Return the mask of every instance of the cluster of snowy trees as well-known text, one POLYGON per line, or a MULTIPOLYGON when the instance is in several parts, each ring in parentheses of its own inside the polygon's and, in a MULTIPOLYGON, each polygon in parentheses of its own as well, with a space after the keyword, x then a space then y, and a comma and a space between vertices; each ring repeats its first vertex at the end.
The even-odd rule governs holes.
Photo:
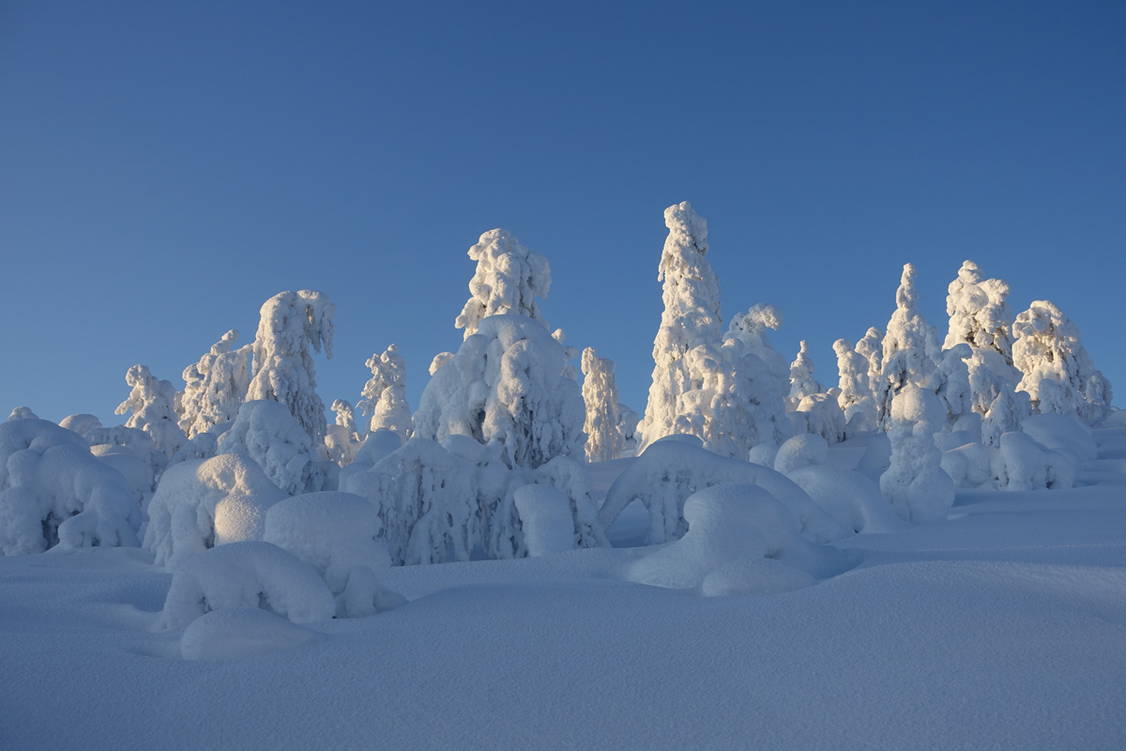
POLYGON ((117 409, 125 424, 106 428, 93 415, 72 415, 54 425, 19 407, 0 428, 0 554, 64 547, 142 544, 164 566, 229 545, 243 550, 187 564, 169 602, 173 622, 211 596, 212 579, 241 575, 249 602, 256 587, 276 587, 272 566, 307 566, 307 609, 366 615, 399 602, 379 586, 380 566, 536 555, 607 544, 606 530, 628 502, 639 501, 649 510, 651 543, 679 539, 690 526, 685 499, 719 483, 754 485, 792 515, 792 528, 816 544, 860 531, 945 518, 957 486, 1025 488, 1070 486, 1080 462, 1094 457, 1089 432, 1111 412, 1111 385, 1093 365, 1073 323, 1051 302, 1037 301, 1014 318, 1006 308, 1009 287, 966 260, 947 290, 949 325, 944 342, 919 311, 914 267, 905 265, 885 330, 870 327, 854 345, 842 338, 832 343, 840 378, 828 389, 817 381, 806 340, 790 364, 769 342, 783 320, 777 307, 758 302, 723 324, 718 280, 710 264, 707 222, 686 202, 665 209, 666 239, 657 268, 664 308, 653 345, 653 377, 642 416, 620 401, 612 363, 593 349, 568 347, 561 329, 551 329, 540 308, 551 287, 551 265, 504 229, 486 231, 467 253, 476 264, 467 301, 453 323, 463 333, 459 348, 435 356, 415 414, 406 399, 406 364, 393 343, 366 361, 370 375, 356 402, 334 399, 332 426, 316 387, 315 354, 332 355, 335 307, 322 291, 283 291, 263 303, 254 341, 239 347, 232 329, 184 371, 182 390, 138 363, 125 372, 129 394, 117 409), (637 456, 604 498, 593 490, 587 464, 637 456), (828 458, 841 443, 851 447, 852 466, 828 458))

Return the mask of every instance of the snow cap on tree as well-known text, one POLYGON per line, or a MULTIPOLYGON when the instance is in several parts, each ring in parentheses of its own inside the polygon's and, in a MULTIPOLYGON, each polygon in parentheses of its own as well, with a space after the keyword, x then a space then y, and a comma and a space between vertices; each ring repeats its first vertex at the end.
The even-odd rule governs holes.
POLYGON ((917 309, 917 294, 914 283, 915 269, 911 263, 904 265, 899 286, 896 295, 897 307, 889 321, 882 345, 882 375, 876 387, 878 416, 882 425, 886 425, 890 417, 891 403, 895 395, 910 383, 925 388, 931 387, 937 367, 935 359, 938 353, 936 334, 917 309))
POLYGON ((582 395, 586 411, 584 430, 587 436, 585 448, 588 461, 597 462, 615 459, 621 454, 624 440, 621 423, 621 414, 612 360, 599 357, 593 348, 587 347, 582 352, 581 367, 583 375, 582 395))
POLYGON ((368 428, 372 432, 382 429, 388 429, 397 433, 404 440, 410 437, 412 428, 411 412, 406 399, 406 365, 395 344, 391 344, 381 354, 374 354, 364 363, 372 375, 363 388, 362 397, 357 406, 362 415, 372 415, 368 428))
POLYGON ((548 296, 551 282, 550 266, 545 258, 531 251, 507 230, 496 228, 483 233, 475 244, 468 249, 468 256, 477 263, 476 271, 469 283, 470 297, 455 321, 455 327, 464 330, 464 339, 476 333, 479 322, 486 317, 502 314, 516 314, 541 321, 537 298, 544 299, 548 296))
POLYGON ((237 330, 228 330, 198 361, 186 367, 182 375, 186 385, 181 397, 181 408, 179 426, 190 439, 219 425, 233 421, 237 415, 240 404, 245 400, 250 380, 251 346, 234 347, 238 334, 237 330))
POLYGON ((814 365, 808 354, 808 344, 807 340, 800 340, 799 350, 789 369, 790 387, 789 397, 791 404, 796 406, 804 397, 823 392, 822 386, 813 378, 814 365))
POLYGON ((1008 284, 999 279, 982 279, 979 267, 973 261, 965 260, 959 270, 956 278, 949 284, 945 308, 950 318, 948 331, 942 348, 949 349, 960 343, 965 343, 975 348, 991 348, 1012 364, 1012 335, 1010 329, 1012 320, 1007 310, 1006 301, 1009 291, 1008 284))
POLYGON ((324 351, 329 358, 332 354, 335 306, 323 292, 310 290, 280 292, 265 302, 260 309, 260 320, 253 347, 255 372, 247 392, 247 400, 269 400, 284 403, 315 445, 321 444, 325 433, 326 423, 323 403, 316 392, 316 379, 312 351, 324 351))
POLYGON ((851 344, 843 338, 833 342, 833 349, 837 356, 839 378, 838 383, 838 404, 843 412, 850 432, 871 430, 875 428, 875 405, 869 380, 868 370, 869 364, 865 356, 854 350, 851 344))
POLYGON ((668 231, 659 266, 658 281, 662 282, 662 296, 664 308, 652 351, 654 366, 645 414, 638 428, 645 445, 674 432, 679 415, 677 406, 680 396, 694 387, 685 357, 689 351, 701 345, 718 346, 721 339, 721 320, 718 281, 706 257, 708 250, 706 221, 696 213, 687 201, 665 208, 664 217, 668 231))
POLYGON ((138 429, 146 432, 166 462, 178 451, 185 441, 185 437, 178 425, 178 415, 176 409, 178 398, 177 392, 169 381, 154 377, 147 366, 138 364, 130 367, 125 374, 125 381, 131 388, 129 396, 115 408, 115 414, 130 414, 124 427, 138 429))

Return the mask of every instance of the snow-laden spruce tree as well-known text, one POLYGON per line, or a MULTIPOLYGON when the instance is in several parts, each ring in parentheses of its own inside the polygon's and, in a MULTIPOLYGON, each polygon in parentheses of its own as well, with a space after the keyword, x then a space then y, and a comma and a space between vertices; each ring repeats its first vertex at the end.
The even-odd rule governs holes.
POLYGON ((614 364, 611 360, 599 357, 593 348, 587 347, 582 351, 581 367, 583 375, 582 395, 586 410, 584 431, 587 435, 585 449, 588 462, 598 462, 612 460, 621 454, 624 441, 622 432, 620 408, 614 370, 614 364))
MULTIPOLYGON (((169 381, 156 378, 147 366, 139 364, 130 367, 125 374, 125 381, 131 388, 128 397, 116 407, 115 414, 130 414, 124 427, 142 430, 148 434, 165 465, 185 443, 185 435, 179 427, 177 409, 178 393, 169 381)), ((157 471, 164 468, 160 466, 157 471)))
POLYGON ((917 307, 917 292, 915 288, 915 268, 909 263, 904 265, 896 297, 897 306, 888 323, 882 344, 882 374, 875 387, 878 419, 881 426, 887 427, 890 420, 891 403, 895 396, 910 383, 926 388, 933 388, 933 381, 937 368, 936 358, 938 351, 935 331, 925 320, 917 307))
POLYGON ((382 429, 392 430, 405 440, 410 437, 412 430, 412 417, 406 397, 406 365, 395 344, 390 344, 383 353, 374 354, 364 363, 372 375, 363 387, 361 400, 356 405, 362 415, 372 415, 367 429, 371 432, 382 429))
POLYGON ((721 320, 718 282, 708 260, 707 223, 686 201, 665 208, 664 217, 668 231, 659 266, 658 281, 662 282, 662 296, 664 308, 652 351, 654 366, 644 417, 638 427, 643 447, 664 436, 675 433, 681 395, 695 388, 686 357, 688 352, 702 345, 717 347, 721 337, 721 320))
POLYGON ((273 483, 290 495, 300 493, 334 489, 337 481, 338 470, 328 459, 323 442, 314 443, 302 426, 283 403, 272 400, 251 400, 241 405, 237 416, 229 429, 220 436, 217 448, 219 453, 234 453, 251 459, 259 465, 273 483))
POLYGON ((945 426, 945 409, 939 398, 928 385, 919 385, 915 379, 910 377, 892 399, 889 414, 889 436, 892 449, 890 466, 880 478, 881 493, 904 518, 917 522, 939 521, 945 518, 954 500, 954 483, 941 466, 942 454, 935 442, 934 435, 945 426))
POLYGON ((187 366, 182 375, 185 385, 181 398, 179 425, 189 439, 235 419, 240 404, 245 400, 250 381, 252 349, 249 345, 236 348, 237 330, 228 330, 197 362, 187 366))
POLYGON ((279 292, 265 302, 260 309, 260 319, 253 347, 255 371, 247 392, 247 400, 268 400, 284 403, 315 446, 321 445, 326 429, 324 406, 316 391, 316 379, 312 352, 324 351, 329 358, 332 354, 335 306, 323 292, 309 290, 279 292))
POLYGON ((362 443, 361 439, 356 429, 354 410, 351 404, 345 400, 338 399, 333 401, 330 408, 335 413, 335 425, 328 426, 325 438, 325 446, 329 459, 341 467, 347 466, 353 461, 362 443))
POLYGON ((1028 394, 1036 411, 1040 413, 1072 414, 1091 425, 1105 418, 1111 408, 1112 393, 1110 383, 1095 366, 1081 341, 1078 327, 1051 301, 1033 301, 1028 309, 1018 315, 1013 325, 1015 340, 1013 346, 1014 363, 1023 375, 1017 387, 1028 394))
POLYGON ((780 328, 782 321, 781 313, 775 306, 758 302, 745 312, 733 316, 725 335, 724 346, 739 352, 740 369, 748 384, 741 395, 749 404, 754 430, 747 440, 750 446, 765 443, 780 444, 793 433, 786 413, 786 401, 789 391, 789 367, 784 357, 774 349, 769 339, 769 332, 780 328), (736 348, 736 340, 741 346, 736 348))
POLYGON ((857 341, 855 349, 856 353, 864 357, 868 364, 868 383, 872 393, 873 402, 878 408, 876 391, 882 380, 883 364, 883 333, 878 327, 869 327, 863 337, 857 341))
POLYGON ((793 409, 804 397, 823 392, 823 387, 814 379, 814 364, 808 353, 808 343, 805 339, 799 342, 799 350, 789 368, 789 379, 790 383, 789 402, 793 409))
POLYGON ((868 374, 869 362, 865 356, 854 350, 852 345, 843 338, 833 342, 833 349, 837 356, 839 378, 838 383, 838 403, 845 417, 848 433, 852 433, 874 430, 876 426, 876 409, 868 374))
POLYGON ((483 444, 501 443, 508 466, 537 467, 557 456, 578 456, 582 455, 584 407, 577 382, 566 376, 566 349, 549 332, 539 313, 536 298, 550 289, 550 268, 546 260, 528 250, 506 231, 494 230, 483 234, 480 242, 469 250, 478 265, 469 286, 471 295, 456 323, 467 335, 458 353, 438 366, 424 391, 414 421, 415 435, 443 442, 448 435, 468 435, 483 444))
POLYGON ((541 256, 531 251, 507 230, 496 228, 483 233, 475 244, 468 249, 468 256, 477 264, 475 273, 469 283, 471 295, 455 322, 456 328, 463 329, 465 339, 476 333, 479 322, 486 317, 503 314, 515 314, 542 322, 537 300, 546 298, 550 290, 551 277, 549 263, 541 256))

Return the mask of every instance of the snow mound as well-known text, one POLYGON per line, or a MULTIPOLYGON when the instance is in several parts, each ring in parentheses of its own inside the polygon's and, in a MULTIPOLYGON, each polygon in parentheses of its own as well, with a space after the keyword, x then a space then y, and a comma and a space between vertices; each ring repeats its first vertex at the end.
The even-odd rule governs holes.
POLYGON ((814 585, 817 580, 807 572, 771 558, 739 558, 723 564, 705 576, 701 584, 701 594, 707 597, 726 596, 741 594, 768 594, 786 592, 814 585))
POLYGON ((82 436, 46 421, 31 416, 0 423, 0 555, 36 553, 58 545, 61 549, 100 546, 136 545, 140 513, 135 494, 120 473, 91 454, 82 436))
POLYGON ((295 419, 288 408, 280 402, 268 400, 247 401, 240 407, 235 421, 219 440, 217 449, 222 453, 235 453, 247 456, 260 466, 272 482, 289 494, 323 490, 331 484, 331 463, 314 454, 313 443, 304 427, 295 419))
POLYGON ((217 610, 207 613, 191 622, 185 629, 180 641, 181 656, 186 660, 216 662, 231 661, 299 646, 315 638, 315 633, 269 612, 256 608, 240 608, 229 610, 217 610))
MULTIPOLYGON (((732 483, 713 486, 695 493, 684 503, 684 511, 689 527, 683 537, 626 566, 626 578, 639 583, 669 588, 687 589, 699 587, 708 575, 732 561, 743 559, 772 559, 788 567, 796 567, 811 575, 825 575, 840 570, 846 557, 834 549, 811 544, 801 537, 798 522, 787 508, 763 488, 751 484, 732 483)), ((708 590, 717 592, 740 577, 720 574, 708 590)))
POLYGON ((534 484, 520 487, 515 492, 515 503, 522 525, 525 543, 529 556, 539 556, 575 549, 574 526, 569 498, 557 489, 547 485, 534 484))
POLYGON ((405 604, 407 600, 400 594, 384 587, 378 574, 369 566, 356 566, 350 571, 344 591, 337 597, 337 617, 363 617, 390 610, 405 604))
POLYGON ((1094 460, 1099 454, 1092 430, 1072 415, 1047 413, 1028 416, 1022 421, 1021 430, 1039 443, 1044 448, 1059 451, 1070 456, 1078 463, 1094 460))
POLYGON ((1069 454, 1045 448, 1031 436, 1021 432, 1009 432, 1001 435, 999 453, 994 462, 993 472, 999 487, 1008 490, 1020 491, 1047 488, 1071 488, 1074 484, 1078 464, 1069 454))
POLYGON ((333 592, 338 594, 343 591, 353 567, 366 566, 374 569, 390 567, 391 561, 386 548, 375 540, 380 527, 376 508, 360 496, 344 492, 324 491, 295 496, 276 503, 266 511, 263 540, 281 548, 317 569, 333 592))
POLYGON ((785 441, 778 449, 773 462, 774 470, 786 474, 802 467, 825 464, 828 454, 828 445, 826 439, 819 435, 806 433, 797 435, 785 441))
POLYGON ((149 520, 144 536, 143 547, 153 552, 155 564, 166 565, 179 555, 239 541, 261 539, 267 509, 285 497, 284 493, 272 483, 256 463, 239 454, 222 454, 211 459, 185 462, 171 466, 164 473, 148 508, 149 520))
POLYGON ((599 514, 599 520, 604 529, 609 529, 622 510, 636 499, 646 507, 649 520, 648 544, 655 544, 679 538, 688 529, 688 523, 682 512, 685 500, 695 492, 714 485, 731 482, 758 485, 789 509, 796 519, 800 532, 814 542, 825 542, 847 536, 849 531, 819 508, 801 488, 775 470, 759 465, 719 456, 700 447, 699 441, 670 436, 651 444, 617 479, 610 488, 599 514))
POLYGON ((180 629, 210 611, 249 608, 260 608, 287 618, 295 623, 308 623, 332 619, 336 609, 334 598, 315 568, 274 545, 258 541, 244 541, 221 546, 182 557, 177 562, 172 581, 158 623, 160 629, 180 629))

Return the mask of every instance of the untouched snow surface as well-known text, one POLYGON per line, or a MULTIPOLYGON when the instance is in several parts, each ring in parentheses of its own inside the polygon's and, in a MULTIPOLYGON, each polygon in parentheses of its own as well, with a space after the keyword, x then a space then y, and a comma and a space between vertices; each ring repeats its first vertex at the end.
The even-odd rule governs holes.
MULTIPOLYGON (((628 582, 624 572, 655 549, 588 549, 528 559, 467 562, 383 569, 380 579, 411 602, 375 616, 292 625, 262 611, 232 611, 195 620, 187 632, 154 630, 171 580, 140 548, 97 549, 0 559, 0 749, 294 748, 961 749, 1122 749, 1126 741, 1126 620, 1126 431, 1101 431, 1099 461, 1083 470, 1100 485, 1026 492, 960 491, 947 521, 855 536, 831 544, 858 560, 857 566, 791 591, 715 597, 628 582)), ((645 524, 644 511, 634 502, 619 516, 609 535, 620 545, 645 524)), ((595 490, 602 493, 630 461, 596 466, 595 490)), ((727 571, 727 583, 762 572, 727 571)))

